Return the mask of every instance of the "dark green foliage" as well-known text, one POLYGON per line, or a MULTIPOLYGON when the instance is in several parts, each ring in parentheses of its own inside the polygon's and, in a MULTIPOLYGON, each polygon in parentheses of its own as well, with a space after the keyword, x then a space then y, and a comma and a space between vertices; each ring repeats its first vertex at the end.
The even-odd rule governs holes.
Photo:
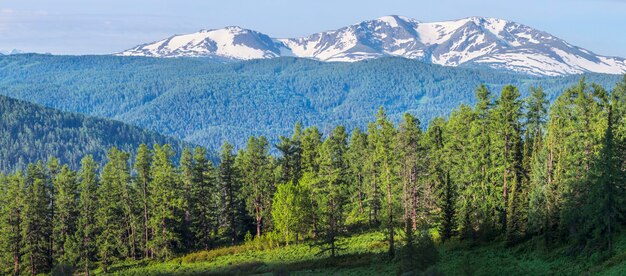
POLYGON ((154 158, 151 169, 152 180, 149 185, 150 192, 152 203, 152 209, 149 224, 154 234, 149 243, 154 253, 155 257, 167 259, 171 257, 181 245, 181 231, 177 231, 177 227, 183 224, 183 211, 184 197, 181 183, 175 167, 172 161, 174 154, 172 148, 168 145, 160 146, 155 144, 154 151, 154 158))
POLYGON ((96 215, 98 211, 98 167, 92 157, 88 155, 81 160, 81 168, 78 174, 79 192, 78 211, 77 230, 75 234, 75 240, 77 244, 79 255, 77 266, 84 272, 89 272, 92 262, 95 258, 96 250, 95 239, 96 241, 96 215))
POLYGON ((209 249, 213 244, 216 239, 215 233, 218 227, 219 207, 220 203, 217 182, 217 173, 212 163, 207 160, 207 151, 198 146, 194 151, 193 160, 192 182, 191 193, 191 201, 188 202, 192 221, 191 226, 191 231, 193 235, 193 240, 198 243, 196 247, 205 249, 209 249))
POLYGON ((223 224, 228 234, 226 235, 231 245, 234 245, 245 232, 244 222, 246 217, 245 204, 244 200, 241 196, 242 187, 241 186, 241 172, 235 165, 236 157, 233 153, 233 147, 230 143, 225 143, 220 154, 220 164, 218 170, 219 193, 221 206, 222 221, 219 223, 223 224))
POLYGON ((63 112, 33 104, 0 96, 0 160, 0 171, 9 172, 19 169, 24 169, 28 163, 33 163, 39 160, 45 160, 51 156, 59 158, 62 163, 68 164, 71 168, 76 169, 80 167, 80 161, 82 157, 89 154, 93 155, 97 163, 104 162, 107 149, 114 146, 127 151, 134 151, 142 143, 171 143, 175 149, 183 148, 184 142, 112 120, 92 118, 81 115, 63 112))
POLYGON ((45 171, 41 162, 36 165, 29 165, 26 171, 26 178, 24 192, 24 200, 20 227, 22 232, 21 261, 24 265, 24 270, 29 272, 33 275, 45 272, 51 268, 52 261, 51 256, 50 240, 52 229, 52 221, 50 205, 51 198, 49 193, 47 192, 45 171))
POLYGON ((403 273, 412 273, 416 274, 436 264, 439 259, 439 253, 430 235, 426 229, 419 229, 416 235, 410 224, 406 224, 409 226, 405 227, 404 246, 401 251, 401 265, 400 267, 403 273))
MULTIPOLYGON (((548 249, 568 247, 568 253, 581 252, 594 257, 623 258, 612 253, 624 242, 614 242, 615 233, 624 229, 626 200, 625 109, 626 79, 610 93, 601 86, 581 81, 558 98, 548 111, 545 92, 537 88, 524 103, 517 87, 506 85, 494 101, 487 87, 481 86, 475 91, 479 102, 472 108, 463 104, 448 117, 432 119, 424 134, 418 118, 408 113, 396 126, 382 107, 365 133, 355 128, 350 139, 343 125, 324 135, 315 126, 304 129, 297 123, 292 137, 282 137, 275 147, 279 156, 272 156, 270 142, 262 136, 249 138, 248 145, 236 153, 233 145, 224 143, 217 168, 210 161, 204 148, 184 149, 177 167, 174 158, 177 153, 170 145, 139 146, 136 156, 113 147, 108 152, 102 171, 91 156, 85 157, 79 172, 55 158, 29 165, 26 171, 0 176, 0 265, 4 274, 88 272, 98 264, 101 272, 113 272, 124 264, 139 265, 158 262, 143 259, 173 260, 180 267, 193 257, 175 258, 179 254, 198 249, 212 250, 194 253, 197 259, 219 262, 220 254, 242 250, 272 250, 287 244, 282 252, 307 244, 332 265, 350 259, 347 242, 363 231, 371 231, 379 236, 367 246, 377 260, 386 253, 404 272, 421 273, 438 260, 437 242, 446 242, 442 250, 486 242, 503 241, 492 246, 517 249, 527 240, 548 249), (404 238, 396 238, 399 228, 404 228, 404 238), (243 243, 218 250, 214 247, 243 243)), ((264 271, 275 264, 254 263, 241 267, 236 273, 265 266, 264 271)), ((470 274, 476 268, 460 261, 470 274)))

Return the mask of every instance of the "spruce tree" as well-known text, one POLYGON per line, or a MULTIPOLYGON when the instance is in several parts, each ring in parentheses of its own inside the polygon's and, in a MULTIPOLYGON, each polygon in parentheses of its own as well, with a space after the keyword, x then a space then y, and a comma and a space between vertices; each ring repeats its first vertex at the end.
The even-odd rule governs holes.
POLYGON ((500 219, 501 227, 505 231, 507 240, 512 241, 522 233, 525 222, 522 207, 525 196, 525 187, 522 186, 522 159, 521 114, 522 103, 518 89, 510 85, 504 87, 499 98, 497 99, 493 112, 493 135, 492 139, 493 145, 493 151, 492 158, 494 166, 494 181, 503 195, 496 206, 501 215, 500 219))
POLYGON ((291 138, 280 136, 279 139, 279 143, 275 145, 281 155, 278 160, 282 173, 281 182, 284 183, 291 181, 295 184, 301 176, 302 172, 302 144, 302 134, 301 125, 298 121, 294 129, 294 132, 291 138))
POLYGON ((348 162, 349 169, 348 173, 349 180, 352 184, 349 187, 350 200, 352 208, 349 211, 350 215, 349 217, 351 221, 358 223, 365 223, 368 219, 368 212, 365 211, 368 207, 367 178, 367 168, 366 166, 368 153, 367 134, 362 132, 359 128, 355 128, 352 132, 348 149, 346 153, 346 158, 348 162))
POLYGON ((116 148, 111 148, 107 154, 107 163, 105 164, 100 176, 101 181, 97 191, 98 208, 96 212, 96 221, 95 225, 97 230, 96 242, 100 264, 104 273, 107 273, 108 269, 112 262, 120 258, 127 256, 128 246, 125 242, 126 240, 127 221, 125 219, 123 196, 124 193, 125 179, 124 175, 126 170, 128 155, 116 148))
POLYGON ((182 200, 182 205, 183 219, 180 227, 181 239, 181 243, 183 247, 188 248, 192 247, 195 243, 191 231, 192 220, 193 220, 191 208, 193 203, 192 190, 196 180, 194 174, 195 162, 190 147, 185 147, 181 155, 179 164, 180 178, 180 185, 182 200))
POLYGON ((25 199, 25 181, 21 171, 14 174, 7 176, 0 175, 0 254, 0 267, 1 265, 0 273, 15 275, 20 275, 21 271, 21 256, 24 252, 21 249, 24 244, 22 238, 22 223, 25 199))
POLYGON ((445 127, 444 136, 444 147, 442 152, 447 158, 443 161, 448 168, 446 169, 448 183, 444 180, 445 189, 456 188, 455 216, 456 214, 455 223, 459 234, 462 239, 475 239, 479 233, 477 231, 488 233, 490 229, 484 229, 488 225, 482 216, 480 205, 490 203, 490 199, 484 200, 482 196, 482 182, 476 180, 475 173, 480 171, 476 166, 476 156, 473 155, 471 131, 472 126, 475 125, 476 115, 471 108, 465 105, 461 105, 459 109, 453 111, 445 127))
POLYGON ((399 172, 403 187, 402 192, 402 200, 404 229, 410 226, 413 231, 417 230, 418 219, 418 215, 422 218, 427 217, 417 213, 422 211, 426 213, 431 209, 431 193, 430 186, 417 184, 424 174, 424 159, 425 152, 422 147, 420 123, 418 119, 407 113, 404 116, 404 121, 400 124, 397 139, 397 150, 399 157, 399 172))
POLYGON ((92 156, 88 155, 81 160, 81 168, 78 174, 78 188, 79 192, 78 209, 77 230, 75 235, 75 239, 78 244, 79 260, 79 264, 86 276, 89 275, 92 261, 95 257, 96 249, 96 215, 98 211, 98 166, 92 156))
POLYGON ((197 146, 194 151, 193 160, 193 185, 191 188, 191 195, 192 199, 190 203, 191 217, 193 218, 191 229, 194 237, 200 247, 207 250, 212 246, 215 239, 215 234, 218 224, 217 220, 219 213, 217 195, 218 195, 216 173, 212 163, 207 160, 207 153, 205 149, 197 146))
POLYGON ((341 248, 337 243, 338 238, 344 225, 344 217, 343 217, 346 198, 347 179, 346 176, 348 170, 348 166, 346 158, 347 144, 347 134, 344 127, 340 126, 333 130, 332 134, 324 141, 320 150, 320 163, 319 182, 314 186, 317 205, 320 210, 320 217, 321 235, 318 240, 318 245, 322 246, 322 252, 329 251, 333 258, 341 248))
POLYGON ((242 202, 241 196, 240 173, 238 169, 235 165, 236 156, 233 153, 233 146, 227 142, 222 146, 222 150, 220 154, 219 175, 218 177, 220 192, 222 200, 222 209, 225 220, 223 223, 226 229, 227 237, 231 245, 233 245, 238 241, 239 237, 243 231, 243 215, 245 212, 245 206, 242 202))
POLYGON ((446 141, 444 141, 446 124, 444 118, 435 118, 430 123, 425 136, 425 144, 428 150, 427 159, 428 174, 427 181, 431 183, 435 189, 436 203, 439 211, 436 215, 436 224, 439 232, 444 242, 452 237, 456 229, 456 199, 457 191, 450 178, 449 167, 445 159, 445 147, 446 141))
POLYGON ((50 200, 45 178, 43 165, 40 161, 36 166, 32 164, 28 166, 26 173, 26 179, 24 195, 24 201, 21 222, 22 239, 23 245, 21 249, 22 262, 27 266, 31 276, 49 271, 51 262, 50 250, 49 250, 52 225, 51 226, 50 200))
POLYGON ((76 243, 74 239, 74 234, 76 230, 76 226, 78 213, 78 189, 76 179, 76 174, 65 164, 53 180, 53 185, 56 192, 56 207, 54 211, 53 229, 52 236, 54 246, 53 251, 53 257, 58 263, 62 264, 73 265, 77 257, 73 254, 72 250, 76 243))
POLYGON ((238 166, 241 170, 243 195, 246 200, 247 210, 254 219, 256 227, 256 237, 260 239, 261 235, 262 227, 265 227, 265 221, 268 217, 270 208, 268 198, 271 198, 273 192, 269 152, 269 144, 266 138, 262 136, 258 138, 250 137, 245 149, 238 157, 238 166))
POLYGON ((172 162, 172 159, 175 154, 170 145, 167 144, 162 146, 158 145, 154 145, 154 159, 151 169, 152 180, 150 183, 150 188, 152 204, 152 211, 150 219, 150 226, 153 230, 153 234, 150 243, 157 258, 168 259, 172 257, 181 244, 181 233, 179 227, 184 222, 183 203, 183 197, 180 179, 175 167, 172 162))
POLYGON ((381 186, 381 190, 385 192, 386 212, 387 219, 386 223, 388 234, 389 247, 388 254, 392 259, 395 254, 395 243, 394 235, 396 222, 394 218, 394 214, 396 210, 396 200, 395 196, 397 187, 397 157, 395 153, 396 141, 396 130, 392 123, 387 117, 382 106, 378 111, 375 128, 369 133, 373 137, 374 155, 380 169, 379 182, 381 186))
POLYGON ((150 199, 149 184, 152 180, 150 169, 152 165, 152 153, 149 147, 145 144, 141 144, 138 149, 135 161, 134 168, 137 174, 136 180, 138 184, 140 192, 139 194, 140 198, 140 203, 142 207, 142 211, 143 233, 144 257, 150 257, 150 249, 149 245, 150 235, 149 217, 150 209, 150 199))

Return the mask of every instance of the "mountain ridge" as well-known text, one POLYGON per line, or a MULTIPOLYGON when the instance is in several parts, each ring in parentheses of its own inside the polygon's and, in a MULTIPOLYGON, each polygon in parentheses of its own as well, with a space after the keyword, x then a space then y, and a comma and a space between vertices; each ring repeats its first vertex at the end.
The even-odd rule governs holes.
POLYGON ((483 67, 533 75, 554 76, 588 73, 599 73, 620 74, 626 72, 626 60, 622 58, 598 55, 590 51, 573 45, 553 35, 516 22, 495 18, 473 16, 455 20, 435 22, 422 22, 405 16, 389 15, 332 30, 315 33, 308 36, 296 38, 274 38, 260 32, 236 26, 231 26, 219 29, 206 29, 190 34, 176 35, 154 42, 143 44, 114 55, 127 56, 172 57, 206 57, 230 61, 273 58, 285 56, 308 58, 323 61, 353 62, 369 59, 391 56, 403 57, 446 66, 483 67))

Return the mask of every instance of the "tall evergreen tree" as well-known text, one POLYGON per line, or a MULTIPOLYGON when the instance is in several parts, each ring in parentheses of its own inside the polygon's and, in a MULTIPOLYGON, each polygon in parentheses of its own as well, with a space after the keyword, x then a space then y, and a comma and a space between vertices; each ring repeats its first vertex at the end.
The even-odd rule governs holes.
POLYGON ((273 192, 272 181, 269 152, 269 144, 266 138, 262 136, 258 138, 251 137, 248 142, 244 151, 238 156, 239 166, 241 170, 243 186, 243 194, 246 199, 246 204, 249 212, 254 219, 256 227, 256 237, 261 238, 261 232, 266 220, 270 214, 269 212, 270 208, 268 198, 271 198, 273 192))
POLYGON ((424 158, 425 153, 422 146, 422 137, 419 120, 408 113, 404 115, 404 121, 400 124, 397 139, 397 149, 399 157, 399 172, 403 187, 402 192, 403 221, 405 224, 404 229, 410 226, 412 231, 417 230, 418 216, 419 215, 421 222, 426 222, 425 216, 432 208, 431 204, 432 200, 430 186, 425 183, 418 184, 419 180, 424 176, 425 166, 424 158), (421 214, 417 213, 424 212, 421 214))
POLYGON ((320 213, 321 236, 318 244, 322 245, 322 251, 331 251, 331 256, 335 256, 337 252, 341 247, 336 243, 344 222, 343 216, 346 197, 346 192, 348 164, 345 156, 347 149, 347 134, 344 127, 340 126, 333 130, 332 134, 326 139, 322 145, 320 155, 320 177, 319 181, 315 187, 315 193, 318 203, 317 205, 320 209, 320 213))
POLYGON ((98 211, 98 166, 91 156, 89 155, 82 159, 81 164, 81 168, 78 174, 78 186, 79 194, 76 239, 78 243, 79 258, 79 262, 85 275, 89 275, 92 261, 95 257, 96 249, 96 215, 98 211))
POLYGON ((183 192, 178 174, 175 167, 172 162, 174 152, 168 144, 162 146, 158 145, 154 145, 154 161, 151 168, 152 181, 150 182, 151 200, 153 201, 152 212, 150 219, 150 226, 153 230, 153 235, 150 243, 154 251, 156 257, 167 259, 172 257, 181 244, 181 234, 179 226, 183 223, 184 219, 183 204, 183 192))
POLYGON ((388 234, 389 249, 388 252, 389 256, 393 258, 395 254, 395 246, 394 231, 395 223, 394 214, 396 210, 396 200, 394 196, 397 188, 397 176, 396 172, 397 166, 397 157, 395 153, 396 141, 396 130, 392 123, 387 117, 382 106, 377 115, 376 126, 370 134, 373 138, 373 144, 375 149, 374 154, 380 169, 379 182, 385 194, 386 202, 386 212, 387 220, 386 222, 388 234))
POLYGON ((45 178, 43 165, 40 161, 37 165, 29 165, 26 172, 26 179, 24 195, 24 202, 21 221, 22 239, 23 243, 22 252, 22 262, 27 265, 30 274, 35 275, 40 273, 44 273, 50 269, 51 259, 49 248, 52 227, 51 223, 50 200, 45 178))
POLYGON ((152 180, 151 171, 150 169, 152 165, 152 153, 149 147, 142 143, 138 148, 134 166, 137 175, 136 179, 140 190, 140 202, 142 209, 143 233, 144 257, 150 257, 150 249, 149 245, 150 235, 149 217, 150 209, 150 199, 149 184, 152 180))
POLYGON ((218 224, 217 219, 219 215, 218 202, 216 197, 217 191, 217 182, 215 169, 212 164, 207 158, 207 153, 205 149, 200 147, 195 147, 193 158, 193 185, 191 188, 191 195, 192 199, 190 205, 192 221, 192 225, 191 229, 195 239, 200 247, 206 250, 210 248, 214 242, 218 224))
POLYGON ((75 246, 74 234, 76 230, 76 226, 78 213, 78 189, 76 179, 76 174, 65 164, 53 180, 53 185, 56 192, 56 206, 54 214, 52 238, 54 242, 53 257, 58 263, 67 264, 73 264, 77 256, 73 254, 72 250, 75 246))
POLYGON ((317 173, 319 170, 319 152, 322 142, 322 135, 317 127, 309 127, 304 130, 302 134, 301 143, 302 152, 301 159, 301 166, 303 173, 308 172, 317 173))
POLYGON ((496 100, 496 104, 493 111, 493 135, 492 139, 493 145, 493 151, 492 158, 494 166, 493 171, 494 182, 499 188, 502 194, 499 204, 495 205, 501 214, 500 221, 503 230, 506 231, 506 236, 509 241, 514 240, 523 230, 525 223, 522 206, 525 198, 525 187, 522 186, 522 159, 521 112, 522 104, 519 92, 517 88, 509 85, 503 88, 500 97, 496 100))
POLYGON ((291 138, 280 136, 279 139, 279 143, 275 145, 281 154, 280 158, 278 159, 282 172, 281 182, 284 183, 291 181, 295 184, 301 176, 302 172, 302 144, 302 134, 301 125, 298 121, 294 129, 294 132, 291 138))
POLYGON ((186 248, 192 247, 195 243, 191 232, 192 218, 191 210, 193 198, 192 197, 192 190, 196 180, 194 175, 195 163, 190 147, 185 147, 181 155, 179 164, 180 178, 180 186, 182 199, 181 206, 183 214, 182 223, 180 227, 181 241, 182 246, 186 248))
POLYGON ((445 150, 444 145, 447 143, 444 141, 445 133, 445 122, 443 118, 435 118, 429 125, 428 129, 425 136, 425 144, 428 150, 427 158, 428 174, 427 180, 435 188, 436 202, 439 211, 436 215, 436 224, 443 241, 450 239, 455 232, 456 226, 456 196, 457 192, 455 187, 450 180, 450 175, 448 166, 445 160, 445 150))
POLYGON ((349 185, 350 202, 351 202, 350 216, 351 220, 358 223, 365 223, 368 219, 368 214, 366 210, 368 206, 367 181, 367 170, 366 166, 368 153, 368 145, 367 134, 362 132, 359 128, 355 128, 352 132, 346 157, 349 168, 348 172, 350 181, 353 185, 349 185))
POLYGON ((26 200, 24 192, 25 185, 25 181, 21 172, 8 176, 0 175, 0 254, 0 266, 2 266, 0 273, 15 275, 20 275, 21 271, 20 268, 21 264, 22 247, 24 244, 22 238, 22 224, 24 205, 26 200))
POLYGON ((243 204, 241 196, 240 173, 238 169, 235 165, 236 157, 233 153, 233 145, 226 143, 222 146, 222 150, 220 155, 219 176, 218 180, 219 182, 220 193, 222 198, 222 208, 225 219, 224 224, 230 244, 235 244, 239 237, 243 231, 244 222, 243 222, 245 211, 245 204, 243 204))
POLYGON ((98 208, 96 212, 96 221, 95 225, 97 230, 96 243, 98 251, 98 255, 103 272, 106 274, 111 263, 119 258, 128 256, 128 244, 125 243, 126 239, 128 221, 126 220, 123 200, 124 188, 127 184, 128 163, 128 154, 112 147, 107 154, 107 162, 104 167, 100 176, 101 181, 97 191, 98 208))
POLYGON ((490 229, 484 229, 488 224, 482 214, 481 205, 490 203, 489 198, 483 200, 482 182, 475 177, 476 173, 481 171, 476 167, 476 156, 473 155, 471 131, 472 126, 475 125, 476 115, 469 106, 463 105, 458 109, 452 112, 443 132, 444 136, 443 140, 444 144, 443 153, 446 157, 443 161, 447 167, 446 173, 450 175, 443 181, 445 189, 455 189, 457 193, 451 193, 446 196, 456 195, 455 208, 455 221, 456 229, 462 239, 473 239, 477 237, 479 231, 484 233, 488 233, 490 229))

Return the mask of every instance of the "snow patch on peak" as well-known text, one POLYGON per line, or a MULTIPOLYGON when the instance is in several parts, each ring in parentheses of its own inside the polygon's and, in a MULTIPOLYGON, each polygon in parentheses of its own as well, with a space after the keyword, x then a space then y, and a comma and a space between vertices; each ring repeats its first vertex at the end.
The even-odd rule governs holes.
POLYGON ((562 40, 549 34, 518 23, 502 19, 476 16, 455 20, 436 22, 423 22, 399 15, 388 15, 330 31, 322 32, 299 38, 274 39, 264 34, 237 26, 231 26, 220 29, 204 30, 195 33, 173 36, 159 41, 138 46, 116 54, 118 55, 164 57, 213 57, 234 60, 241 60, 290 56, 309 58, 325 61, 351 62, 387 56, 397 56, 412 59, 416 59, 447 66, 483 66, 536 75, 560 75, 593 72, 621 74, 626 72, 626 60, 622 58, 600 56, 581 48, 573 46, 562 40))

